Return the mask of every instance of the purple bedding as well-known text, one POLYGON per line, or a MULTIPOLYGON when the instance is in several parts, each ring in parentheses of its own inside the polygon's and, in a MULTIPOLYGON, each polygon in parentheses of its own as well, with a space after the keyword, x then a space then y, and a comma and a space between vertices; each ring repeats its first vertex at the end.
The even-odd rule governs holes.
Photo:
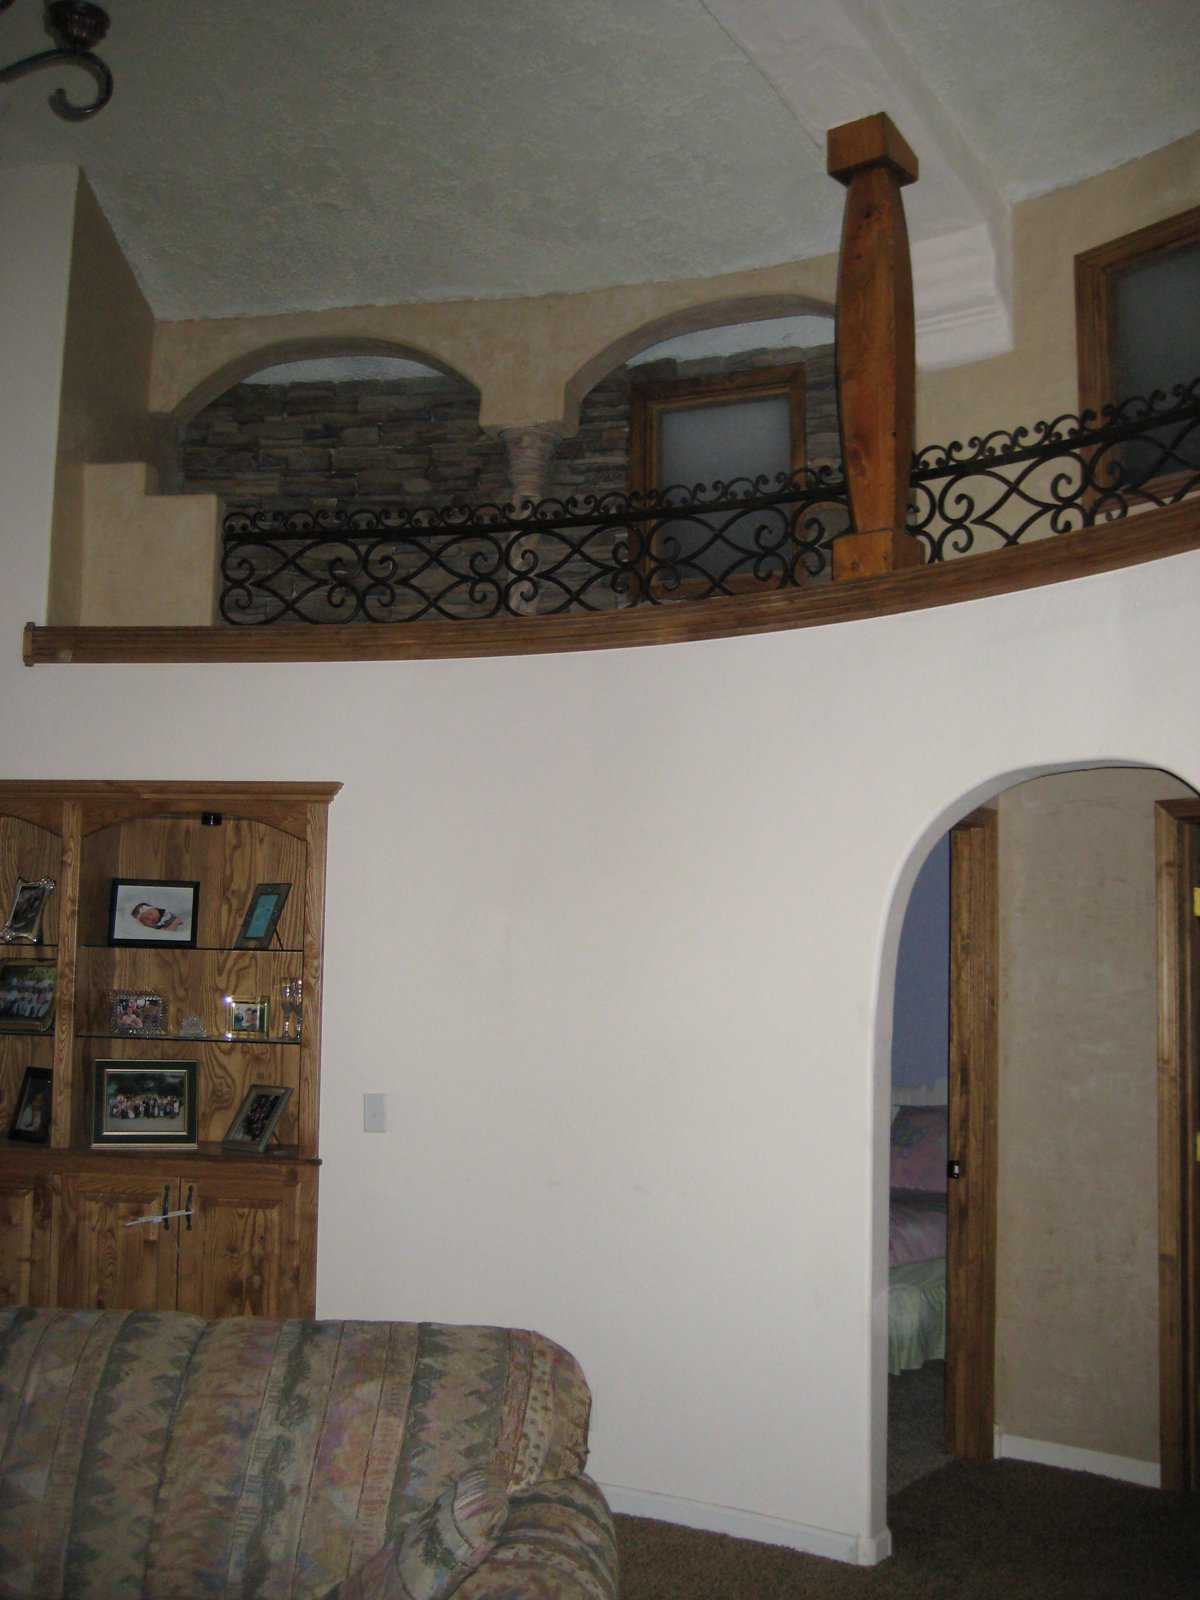
POLYGON ((900 1266, 934 1259, 946 1255, 947 1226, 945 1193, 922 1190, 893 1189, 890 1194, 889 1247, 889 1266, 900 1266))

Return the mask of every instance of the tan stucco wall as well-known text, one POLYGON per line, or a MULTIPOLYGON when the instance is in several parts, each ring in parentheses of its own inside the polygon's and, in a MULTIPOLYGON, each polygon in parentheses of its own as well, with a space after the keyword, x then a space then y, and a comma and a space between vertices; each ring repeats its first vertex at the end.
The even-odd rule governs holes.
POLYGON ((575 427, 579 399, 606 372, 657 339, 726 322, 833 309, 837 261, 833 256, 714 278, 628 286, 571 295, 338 309, 267 317, 164 323, 157 328, 150 403, 154 412, 171 413, 190 399, 189 412, 266 362, 257 356, 269 351, 273 360, 345 347, 348 342, 409 350, 466 377, 481 390, 481 425, 492 429, 560 419, 575 427), (215 372, 223 375, 215 387, 207 382, 215 372))
POLYGON ((1154 803, 1192 792, 1162 772, 1112 768, 1040 777, 1000 796, 1000 1052, 996 1424, 1006 1434, 1142 1461, 1159 1460, 1154 803))
POLYGON ((152 313, 84 175, 80 174, 77 186, 58 439, 48 620, 54 623, 80 621, 82 557, 81 543, 85 520, 82 471, 84 463, 149 461, 153 450, 153 431, 148 409, 148 388, 155 327, 152 313))
POLYGON ((1078 409, 1075 327, 1074 258, 1077 253, 1200 204, 1200 133, 1082 183, 1020 203, 1014 209, 1014 350, 1008 354, 967 366, 920 375, 918 383, 918 441, 942 443, 972 432, 1026 425, 1078 409))
POLYGON ((217 620, 214 611, 220 548, 220 507, 216 495, 161 496, 155 493, 155 472, 143 462, 88 465, 79 469, 84 523, 77 620, 80 625, 134 626, 159 624, 167 613, 178 626, 209 625, 217 620))

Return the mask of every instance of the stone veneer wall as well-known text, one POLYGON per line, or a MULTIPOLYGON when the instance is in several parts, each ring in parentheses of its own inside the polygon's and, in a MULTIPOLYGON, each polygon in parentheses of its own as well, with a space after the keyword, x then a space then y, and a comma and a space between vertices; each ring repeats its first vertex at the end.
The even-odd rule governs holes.
MULTIPOLYGON (((187 425, 181 443, 182 491, 217 493, 232 510, 385 503, 406 506, 478 505, 510 499, 506 450, 478 427, 478 393, 464 380, 437 376, 384 381, 283 385, 239 384, 204 409, 187 425)), ((839 455, 832 345, 809 351, 762 351, 684 363, 669 360, 616 369, 583 399, 579 432, 561 442, 552 459, 547 491, 552 496, 623 491, 627 483, 630 381, 664 381, 804 360, 807 378, 807 451, 810 464, 835 461, 839 455)))

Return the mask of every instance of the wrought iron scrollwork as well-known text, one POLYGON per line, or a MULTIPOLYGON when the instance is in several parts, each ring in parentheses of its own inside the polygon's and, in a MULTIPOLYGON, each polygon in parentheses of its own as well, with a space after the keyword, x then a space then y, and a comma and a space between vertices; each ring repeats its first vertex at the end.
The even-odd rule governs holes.
MULTIPOLYGON (((830 577, 832 543, 850 527, 847 486, 839 468, 826 467, 785 475, 674 486, 648 493, 590 495, 522 504, 418 509, 392 506, 230 512, 225 521, 221 615, 233 624, 387 622, 600 612, 635 605, 716 598, 755 588, 786 588, 830 577)), ((924 544, 929 562, 1072 531, 1200 493, 1200 379, 1082 416, 1071 415, 920 450, 913 460, 908 532, 924 544)))
POLYGON ((828 572, 831 534, 848 526, 845 482, 831 468, 778 477, 669 488, 649 493, 588 495, 523 504, 449 508, 357 507, 346 510, 238 511, 225 517, 222 616, 232 623, 379 621, 486 618, 507 614, 590 612, 735 593, 748 584, 786 588, 828 572))
MULTIPOLYGON (((63 63, 84 69, 95 80, 96 90, 93 99, 85 104, 76 104, 61 87, 54 91, 49 100, 51 107, 60 118, 69 121, 83 121, 93 116, 107 105, 113 94, 113 78, 110 69, 93 51, 108 33, 110 19, 102 7, 84 0, 54 0, 45 7, 46 28, 57 42, 55 48, 36 53, 0 69, 0 83, 12 81, 56 63, 63 63)), ((15 0, 0 0, 0 13, 10 8, 15 0)))
POLYGON ((999 431, 917 451, 911 481, 909 531, 925 542, 928 560, 937 561, 983 548, 1000 548, 1113 520, 1136 510, 1173 504, 1200 489, 1200 381, 1131 398, 1096 413, 1066 414, 1026 427, 999 431))

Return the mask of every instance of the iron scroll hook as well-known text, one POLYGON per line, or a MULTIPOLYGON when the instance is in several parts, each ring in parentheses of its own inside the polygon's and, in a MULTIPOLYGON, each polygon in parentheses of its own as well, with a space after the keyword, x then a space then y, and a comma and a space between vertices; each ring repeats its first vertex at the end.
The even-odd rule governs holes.
MULTIPOLYGON (((64 63, 83 68, 96 80, 97 93, 91 102, 81 105, 70 100, 61 87, 49 97, 49 105, 61 119, 72 122, 86 121, 107 105, 113 94, 113 78, 110 69, 92 50, 108 33, 110 19, 103 8, 86 0, 54 0, 46 6, 46 26, 58 47, 40 52, 0 68, 0 83, 10 82, 54 63, 64 63)), ((0 0, 0 12, 6 11, 15 0, 0 0)))

